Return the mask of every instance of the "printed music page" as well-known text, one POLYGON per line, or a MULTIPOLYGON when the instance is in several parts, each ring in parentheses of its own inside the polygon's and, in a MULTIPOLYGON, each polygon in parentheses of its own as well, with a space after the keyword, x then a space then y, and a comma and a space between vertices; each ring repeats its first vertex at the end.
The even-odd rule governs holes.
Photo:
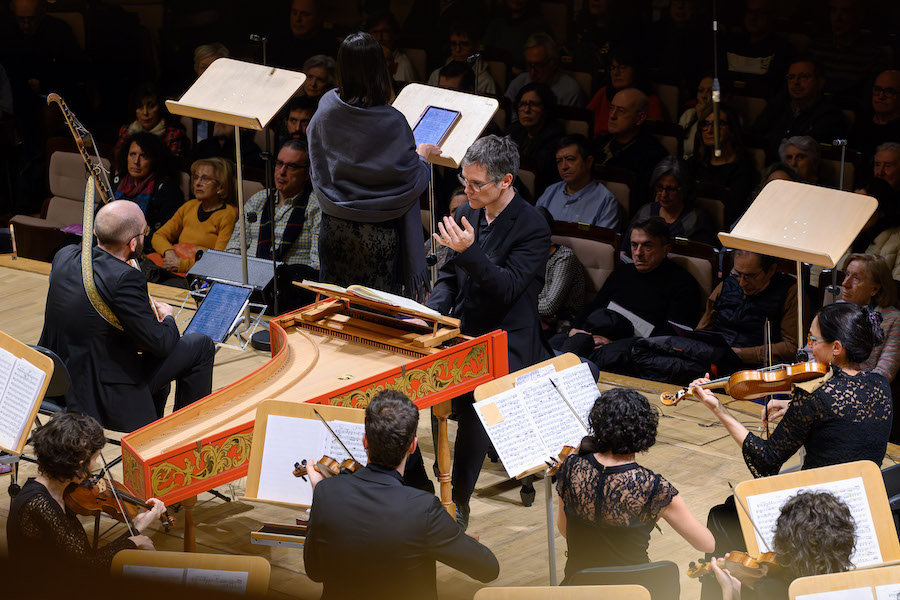
POLYGON ((572 446, 577 448, 581 441, 588 433, 573 412, 547 378, 540 379, 515 388, 524 406, 530 415, 546 447, 552 456, 558 456, 564 446, 572 446))
POLYGON ((264 448, 260 469, 257 497, 261 499, 309 506, 312 502, 312 488, 307 477, 306 481, 293 475, 294 464, 305 459, 317 460, 324 455, 327 432, 322 424, 317 420, 274 415, 269 415, 267 419, 264 448))
POLYGON ((140 565, 129 565, 127 564, 122 566, 122 575, 131 578, 146 579, 176 585, 183 585, 185 576, 186 568, 164 567, 159 567, 140 565))
POLYGON ((513 478, 535 467, 542 465, 552 457, 558 456, 559 450, 551 451, 545 446, 535 424, 520 398, 516 387, 474 404, 475 410, 494 446, 509 476, 513 478))
POLYGON ((557 372, 554 364, 550 364, 518 376, 515 380, 514 385, 517 386, 523 385, 532 381, 542 378, 557 372))
POLYGON ((883 562, 862 477, 848 479, 777 491, 747 497, 747 503, 750 516, 765 539, 760 539, 759 534, 754 532, 760 552, 772 551, 775 524, 781 508, 786 501, 801 491, 829 491, 847 504, 856 523, 856 547, 850 561, 857 566, 861 566, 883 562))
POLYGON ((865 587, 863 588, 856 588, 800 595, 796 596, 796 600, 873 600, 872 587, 865 587))
POLYGON ((244 594, 246 590, 249 573, 244 571, 235 571, 207 569, 187 568, 185 578, 185 585, 236 594, 244 594))
MULTIPOLYGON (((0 388, 5 388, 0 399, 0 447, 12 450, 16 449, 20 438, 25 430, 30 424, 30 416, 35 403, 40 401, 39 394, 46 375, 43 371, 24 359, 20 358, 14 360, 13 366, 5 380, 0 380, 0 388)), ((3 360, 3 364, 0 369, 4 369, 7 361, 3 360)), ((9 352, 3 351, 8 355, 12 356, 9 352)))
POLYGON ((600 394, 595 381, 587 364, 581 363, 552 375, 551 378, 568 400, 572 407, 587 426, 589 413, 600 394))
POLYGON ((900 583, 896 583, 894 584, 881 585, 875 587, 876 597, 877 600, 900 600, 900 583))
MULTIPOLYGON (((368 457, 361 438, 365 432, 365 424, 343 421, 329 421, 329 425, 351 453, 353 458, 363 466, 367 465, 368 457)), ((339 462, 351 457, 345 452, 338 441, 326 431, 324 455, 330 457, 339 462)))

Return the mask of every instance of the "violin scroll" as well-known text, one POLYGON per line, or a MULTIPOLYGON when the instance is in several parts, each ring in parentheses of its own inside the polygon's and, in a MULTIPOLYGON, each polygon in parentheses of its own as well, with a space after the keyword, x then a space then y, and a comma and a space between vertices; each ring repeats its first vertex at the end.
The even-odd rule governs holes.
POLYGON ((567 457, 578 450, 577 448, 570 446, 564 446, 559 455, 559 459, 554 459, 552 463, 548 463, 550 467, 547 472, 548 476, 552 477, 556 475, 560 467, 567 457))

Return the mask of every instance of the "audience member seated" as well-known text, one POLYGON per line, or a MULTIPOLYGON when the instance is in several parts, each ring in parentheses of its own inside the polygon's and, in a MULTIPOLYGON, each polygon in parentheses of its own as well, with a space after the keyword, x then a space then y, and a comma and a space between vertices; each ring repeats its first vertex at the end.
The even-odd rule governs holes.
POLYGON ((317 101, 321 98, 324 93, 335 87, 335 60, 331 56, 323 55, 314 55, 305 61, 301 70, 307 77, 300 89, 299 93, 317 101))
POLYGON ((695 99, 693 99, 694 105, 686 109, 679 118, 678 123, 683 129, 685 134, 684 151, 684 156, 685 160, 689 159, 693 153, 698 125, 699 114, 705 107, 711 103, 712 97, 712 93, 713 77, 708 75, 702 77, 699 81, 697 86, 695 99))
MULTIPOLYGON (((530 36, 536 33, 546 31, 546 25, 538 16, 537 2, 533 0, 503 0, 496 5, 497 15, 487 23, 482 37, 485 42, 487 50, 498 59, 507 63, 515 73, 521 73, 523 66, 528 69, 522 62, 522 50, 530 36)), ((530 60, 526 57, 525 62, 530 60)), ((483 10, 479 16, 484 14, 483 10)))
POLYGON ((631 322, 609 306, 614 303, 653 325, 652 335, 664 335, 672 333, 669 321, 681 324, 696 322, 700 314, 701 296, 697 281, 685 270, 667 258, 671 245, 668 227, 660 217, 653 217, 636 222, 628 235, 633 262, 618 266, 607 279, 592 302, 572 320, 571 328, 553 337, 550 341, 552 347, 563 352, 572 352, 589 359, 602 369, 628 373, 630 366, 628 352, 635 339, 636 332, 631 322))
POLYGON ((690 240, 717 246, 717 229, 711 217, 698 208, 691 206, 690 202, 692 186, 686 163, 675 157, 668 156, 662 159, 655 167, 650 177, 650 193, 653 194, 654 200, 642 206, 635 215, 634 222, 657 216, 662 217, 669 227, 669 232, 672 237, 684 237, 690 240))
POLYGON ((735 250, 734 255, 734 266, 729 276, 715 288, 707 301, 707 308, 696 329, 716 331, 723 335, 733 351, 744 364, 754 366, 763 366, 769 346, 764 345, 764 332, 766 319, 771 323, 772 339, 771 351, 774 362, 793 363, 798 348, 797 331, 797 283, 793 277, 777 271, 776 258, 741 250, 735 250))
POLYGON ((151 240, 154 233, 170 219, 184 202, 184 194, 173 178, 174 172, 173 158, 160 137, 148 132, 139 132, 125 139, 117 155, 117 173, 112 183, 115 199, 125 199, 133 201, 141 208, 150 229, 147 237, 151 240))
MULTIPOLYGON (((286 310, 300 306, 307 297, 302 289, 292 285, 291 281, 306 279, 318 280, 319 261, 318 240, 321 221, 321 211, 310 181, 308 150, 302 140, 288 139, 282 146, 277 156, 274 178, 275 188, 275 240, 271 239, 272 220, 268 204, 268 190, 261 190, 245 201, 244 215, 256 215, 256 220, 247 219, 245 237, 247 254, 257 258, 272 259, 285 263, 278 275, 279 309, 286 310)), ((225 251, 241 254, 240 228, 236 226, 225 251)))
POLYGON ((561 181, 549 186, 537 202, 537 206, 546 208, 555 220, 576 223, 585 223, 618 231, 622 224, 619 205, 614 195, 599 181, 591 178, 591 168, 594 161, 588 140, 580 134, 563 136, 557 144, 556 163, 561 181))
MULTIPOLYGON (((498 95, 499 91, 495 82, 488 69, 487 62, 481 58, 481 54, 477 54, 480 43, 476 22, 465 20, 451 26, 449 38, 449 44, 450 54, 444 64, 446 66, 452 63, 461 63, 470 64, 475 75, 475 91, 481 94, 498 95), (469 57, 476 56, 473 62, 469 63, 469 57)), ((439 81, 443 68, 436 68, 429 77, 428 84, 434 86, 443 85, 439 81)))
POLYGON ((377 41, 391 52, 395 68, 392 74, 394 80, 400 82, 409 82, 419 80, 408 56, 398 45, 399 26, 394 16, 388 10, 371 15, 367 20, 365 30, 377 41))
POLYGON ((877 207, 851 245, 851 251, 856 252, 870 252, 886 257, 889 267, 894 268, 896 264, 896 254, 900 240, 896 235, 897 231, 896 227, 900 224, 900 218, 897 194, 885 180, 878 178, 872 178, 864 188, 857 189, 856 193, 867 195, 875 198, 878 202, 877 207))
POLYGON ((292 0, 287 25, 282 20, 277 24, 269 37, 268 46, 268 60, 273 65, 301 72, 306 60, 312 56, 321 55, 336 57, 338 49, 338 42, 334 35, 322 28, 321 12, 322 0, 292 0))
POLYGON ((172 218, 155 233, 152 239, 152 246, 156 253, 156 258, 152 254, 147 257, 158 267, 173 273, 185 273, 193 266, 198 251, 209 249, 224 251, 230 239, 239 215, 237 203, 233 163, 223 158, 212 158, 195 161, 191 167, 194 198, 181 206, 172 218))
POLYGON ((594 96, 586 107, 594 113, 593 132, 594 137, 609 134, 608 127, 610 104, 616 93, 627 88, 639 88, 647 95, 649 104, 647 120, 660 121, 664 119, 661 102, 655 94, 649 93, 642 76, 642 68, 638 54, 629 44, 619 43, 609 51, 608 81, 594 96))
POLYGON ((641 27, 639 15, 641 7, 633 3, 596 0, 582 3, 582 10, 571 16, 568 26, 569 36, 566 49, 575 63, 588 65, 589 72, 603 74, 609 65, 608 55, 610 47, 641 27))
POLYGON ((713 534, 694 517, 683 497, 673 485, 661 476, 635 462, 636 454, 648 450, 656 442, 659 414, 643 394, 634 389, 616 388, 602 393, 595 402, 588 416, 590 435, 583 439, 576 453, 570 454, 559 468, 557 490, 560 498, 557 527, 567 541, 567 560, 562 585, 566 585, 577 572, 589 568, 644 564, 649 562, 648 551, 650 536, 659 518, 664 518, 692 547, 701 552, 711 552, 716 544, 713 534))
POLYGON ((117 155, 127 138, 141 132, 147 132, 159 136, 173 156, 179 157, 187 155, 190 143, 183 125, 169 114, 165 106, 165 99, 154 84, 141 84, 132 94, 130 100, 130 106, 136 117, 132 123, 124 125, 119 129, 118 139, 114 150, 117 155))
MULTIPOLYGON (((567 326, 573 317, 583 309, 585 288, 584 269, 572 249, 564 245, 556 244, 551 241, 549 258, 546 266, 544 285, 538 297, 538 310, 544 330, 554 334, 559 328, 567 326)), ((555 220, 550 212, 542 206, 537 209, 547 221, 552 232, 555 220)))
POLYGON ((468 63, 462 62, 452 61, 437 70, 438 76, 436 85, 440 87, 466 92, 475 93, 477 82, 476 76, 473 70, 468 63))
POLYGON ((798 135, 783 139, 779 145, 778 152, 780 161, 793 169, 797 176, 796 181, 813 184, 817 184, 819 180, 821 149, 817 141, 811 137, 798 135))
POLYGON ((622 168, 634 174, 637 185, 636 195, 639 202, 632 202, 632 207, 647 199, 642 183, 649 180, 651 172, 660 160, 668 154, 656 137, 644 131, 642 126, 647 119, 649 108, 649 101, 646 95, 636 88, 628 88, 617 93, 611 101, 609 118, 607 127, 610 134, 598 139, 597 144, 598 151, 595 155, 595 165, 606 166, 622 168))
POLYGON ((651 65, 660 80, 677 85, 682 92, 686 92, 691 84, 703 73, 711 70, 713 66, 712 47, 712 31, 700 0, 679 0, 670 3, 666 14, 650 28, 646 35, 651 65))
POLYGON ((283 142, 289 139, 300 139, 305 140, 308 126, 317 108, 317 101, 307 96, 296 96, 288 102, 286 113, 287 115, 283 121, 283 127, 280 133, 279 139, 283 142))
MULTIPOLYGON (((226 159, 232 162, 236 162, 236 148, 234 140, 235 126, 218 123, 212 123, 212 128, 209 137, 198 143, 191 155, 193 160, 197 160, 216 157, 226 159)), ((261 155, 262 151, 255 141, 255 130, 241 128, 241 141, 242 165, 262 168, 264 163, 261 155)))
POLYGON ((776 33, 775 0, 746 0, 742 22, 743 28, 739 33, 723 35, 720 43, 724 46, 725 63, 733 78, 764 82, 769 89, 774 90, 780 86, 795 51, 787 41, 776 33))
POLYGON ((735 110, 724 104, 719 104, 719 142, 720 156, 715 156, 714 115, 714 105, 710 104, 700 112, 698 127, 700 135, 696 140, 692 162, 695 181, 713 183, 729 188, 731 198, 725 208, 725 218, 727 223, 742 213, 749 204, 748 198, 758 181, 758 175, 750 158, 745 150, 739 117, 735 110))
POLYGON ((823 98, 825 78, 820 66, 808 59, 800 59, 792 62, 786 75, 787 93, 782 93, 767 105, 749 130, 753 133, 767 137, 770 143, 768 154, 769 160, 775 160, 777 148, 781 140, 789 137, 809 135, 821 143, 831 143, 834 139, 842 137, 845 132, 844 116, 838 108, 823 98))
POLYGON ((780 568, 755 581, 751 591, 728 571, 724 558, 713 559, 710 565, 721 590, 723 600, 736 600, 756 598, 764 598, 772 600, 788 600, 790 585, 796 578, 845 572, 853 568, 851 560, 856 544, 856 523, 846 503, 828 491, 801 491, 787 500, 782 506, 775 524, 773 540, 774 561, 780 568))
POLYGON ((556 181, 559 177, 555 162, 555 155, 559 139, 564 136, 564 130, 554 117, 554 111, 556 100, 550 88, 543 83, 530 83, 519 90, 514 102, 518 120, 510 125, 508 134, 519 147, 522 168, 534 172, 536 177, 535 190, 535 197, 539 197, 547 186, 556 181))
POLYGON ((556 43, 547 33, 537 33, 530 36, 524 46, 524 56, 527 69, 511 81, 505 93, 506 97, 512 101, 516 100, 523 89, 531 83, 540 83, 549 86, 553 92, 559 105, 566 106, 583 107, 586 103, 585 94, 575 79, 560 70, 559 51, 556 43))
POLYGON ((849 139, 850 147, 860 152, 864 160, 868 161, 874 154, 877 147, 885 142, 900 142, 900 71, 892 69, 881 72, 877 77, 872 88, 871 101, 871 114, 867 111, 857 117, 849 139))
MULTIPOLYGON (((217 42, 200 45, 194 50, 193 57, 193 68, 195 73, 198 77, 204 73, 213 62, 219 58, 226 58, 230 56, 230 53, 226 46, 217 42)), ((214 123, 210 121, 199 119, 194 119, 194 136, 193 140, 196 145, 211 136, 214 123)))
POLYGON ((877 147, 873 162, 873 173, 874 177, 885 180, 895 192, 900 192, 900 143, 896 142, 887 142, 877 147))

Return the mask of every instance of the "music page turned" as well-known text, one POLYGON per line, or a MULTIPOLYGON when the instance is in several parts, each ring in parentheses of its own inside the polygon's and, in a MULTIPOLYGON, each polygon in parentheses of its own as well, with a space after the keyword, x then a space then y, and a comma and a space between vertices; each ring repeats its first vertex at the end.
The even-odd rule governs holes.
POLYGON ((17 448, 23 435, 28 435, 26 430, 30 425, 32 412, 36 402, 41 400, 40 396, 42 385, 46 376, 44 372, 23 358, 18 358, 8 351, 0 347, 0 448, 18 454, 17 448))

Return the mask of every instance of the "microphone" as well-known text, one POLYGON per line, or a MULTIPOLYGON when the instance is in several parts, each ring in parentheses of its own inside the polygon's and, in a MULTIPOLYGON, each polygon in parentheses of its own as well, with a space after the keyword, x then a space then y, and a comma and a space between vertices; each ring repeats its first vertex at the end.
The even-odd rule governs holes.
POLYGON ((255 223, 256 222, 258 217, 256 212, 247 212, 246 215, 247 222, 251 223, 255 223))
POLYGON ((848 142, 846 139, 834 139, 832 143, 833 146, 847 146, 848 142))
POLYGON ((475 53, 467 57, 466 62, 470 64, 474 64, 476 61, 480 59, 481 55, 480 53, 475 53))
POLYGON ((250 34, 249 38, 251 42, 261 43, 266 42, 267 38, 263 36, 261 36, 257 34, 250 34))

